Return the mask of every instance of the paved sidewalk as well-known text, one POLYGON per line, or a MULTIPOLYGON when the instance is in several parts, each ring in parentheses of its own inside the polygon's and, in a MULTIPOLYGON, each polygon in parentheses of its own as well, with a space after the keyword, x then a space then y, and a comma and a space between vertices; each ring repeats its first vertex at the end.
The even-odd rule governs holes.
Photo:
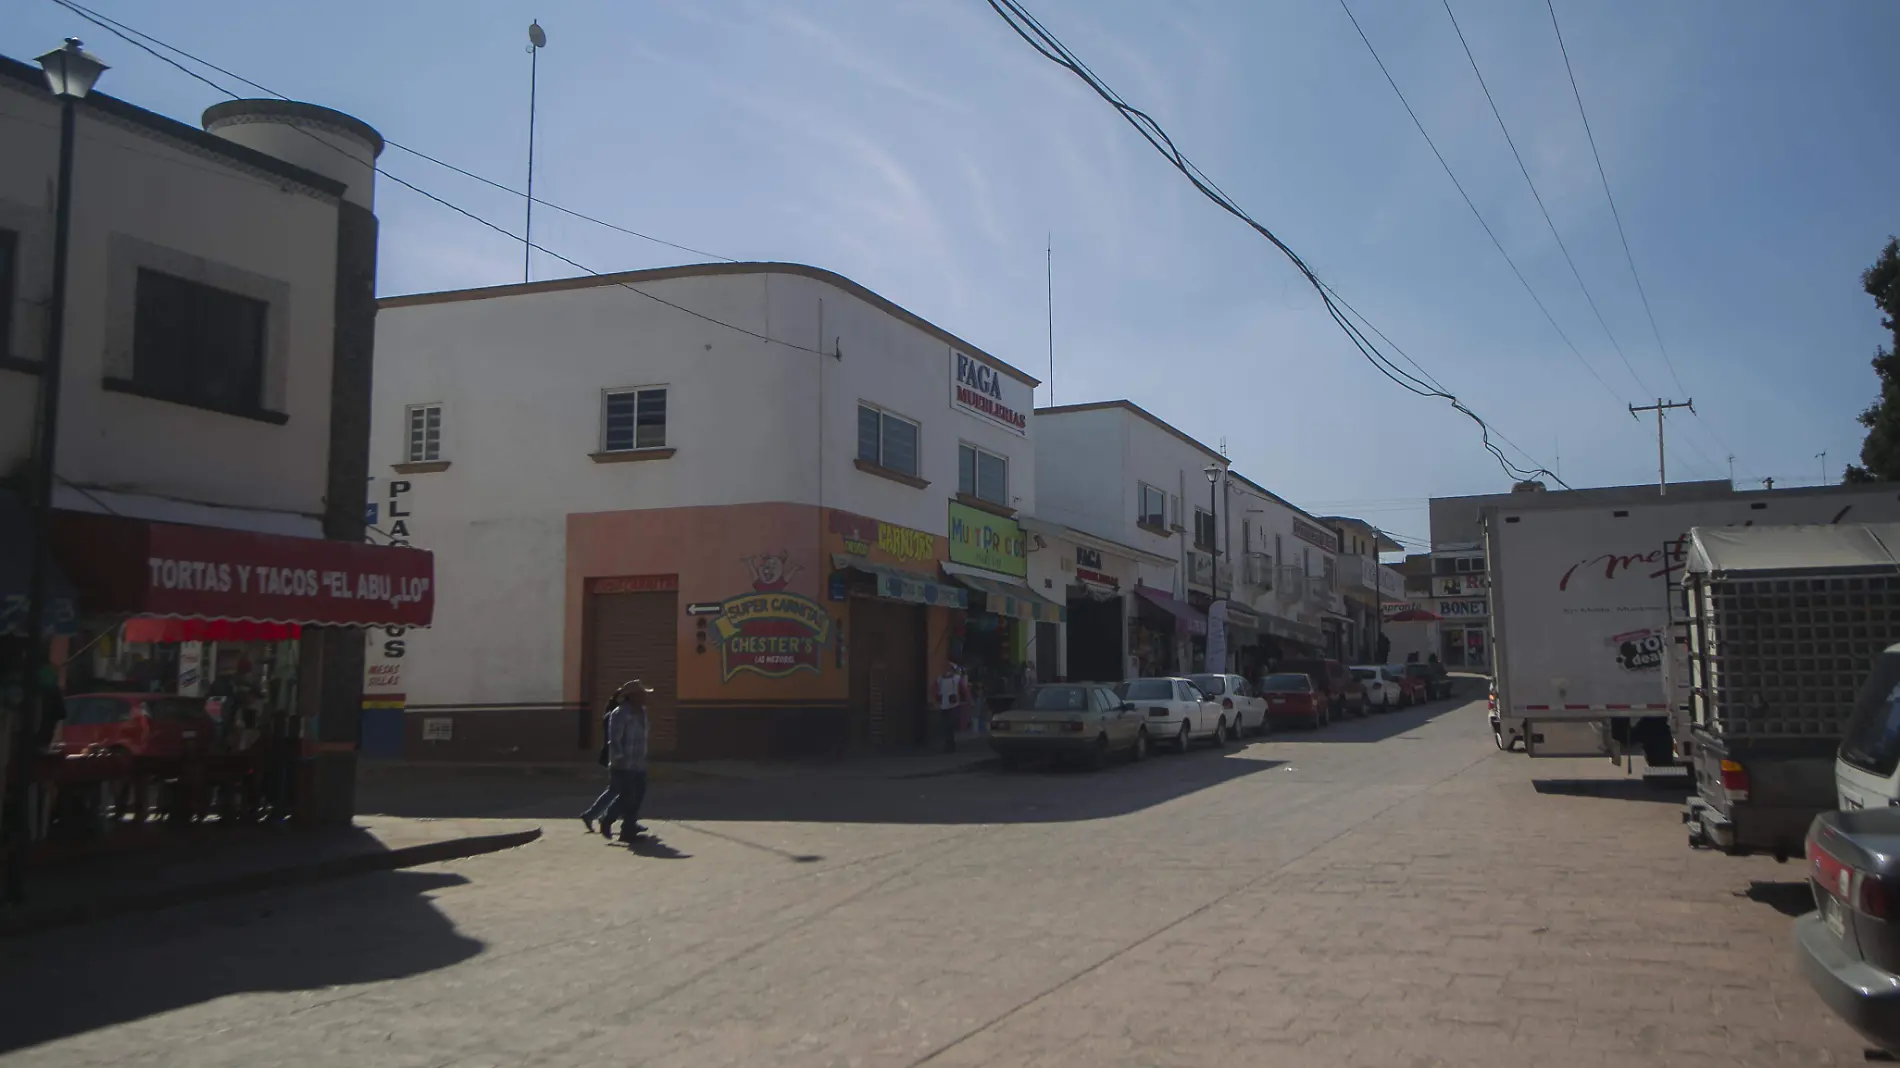
POLYGON ((27 903, 19 907, 0 907, 0 936, 13 935, 134 912, 149 911, 212 898, 470 857, 526 844, 541 836, 536 823, 519 821, 417 819, 385 816, 360 818, 350 829, 315 830, 284 826, 198 824, 181 828, 158 824, 117 826, 112 840, 90 855, 47 860, 29 872, 27 903))

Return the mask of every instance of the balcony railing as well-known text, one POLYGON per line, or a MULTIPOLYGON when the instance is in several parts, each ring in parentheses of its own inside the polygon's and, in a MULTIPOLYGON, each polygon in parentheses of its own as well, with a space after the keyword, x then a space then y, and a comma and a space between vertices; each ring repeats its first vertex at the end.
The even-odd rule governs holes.
POLYGON ((1277 593, 1281 601, 1290 603, 1302 600, 1304 596, 1307 577, 1298 565, 1282 565, 1278 570, 1277 593))
POLYGON ((1218 567, 1212 554, 1203 551, 1190 549, 1188 555, 1188 579, 1190 583, 1212 589, 1217 593, 1231 592, 1233 585, 1231 562, 1225 559, 1218 560, 1218 567))
POLYGON ((1276 585, 1272 555, 1261 552, 1246 552, 1243 557, 1243 580, 1245 584, 1265 590, 1271 590, 1276 585))

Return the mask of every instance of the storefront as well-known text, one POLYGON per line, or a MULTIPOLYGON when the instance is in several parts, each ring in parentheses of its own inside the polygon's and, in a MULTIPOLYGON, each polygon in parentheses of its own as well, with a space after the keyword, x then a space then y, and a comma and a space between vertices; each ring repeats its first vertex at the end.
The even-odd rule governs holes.
MULTIPOLYGON (((928 695, 932 660, 930 610, 934 608, 960 614, 969 604, 964 590, 927 574, 879 563, 843 552, 831 556, 833 572, 829 583, 833 599, 847 602, 846 635, 850 635, 848 716, 851 746, 855 749, 885 751, 928 746, 931 742, 928 695)), ((939 641, 946 645, 952 629, 941 629, 939 641)), ((941 662, 947 650, 938 650, 937 662, 941 662)))
POLYGON ((1205 641, 1208 631, 1206 614, 1160 589, 1143 584, 1136 586, 1137 613, 1131 621, 1130 654, 1135 662, 1135 676, 1180 675, 1189 670, 1190 643, 1195 637, 1205 641))
POLYGON ((942 572, 969 592, 969 611, 952 644, 951 657, 965 668, 978 703, 994 709, 1020 693, 1032 665, 1040 666, 1052 660, 1066 614, 1066 607, 1036 593, 1027 586, 1029 548, 1028 535, 1015 517, 981 509, 953 500, 948 505, 947 559, 941 566, 942 572))
MULTIPOLYGON (((330 802, 310 795, 314 761, 354 757, 360 696, 359 626, 428 626, 435 596, 432 554, 412 549, 146 521, 98 514, 55 512, 53 519, 54 554, 79 597, 72 636, 61 659, 67 718, 59 733, 59 747, 40 759, 35 778, 64 786, 102 777, 197 785, 172 791, 172 816, 201 818, 220 781, 232 787, 276 784, 244 811, 277 819, 330 802), (104 729, 132 714, 131 695, 173 697, 166 714, 187 717, 176 746, 162 748, 104 729), (87 759, 88 753, 105 753, 111 760, 87 759)), ((237 812, 228 804, 219 813, 228 818, 237 812)))

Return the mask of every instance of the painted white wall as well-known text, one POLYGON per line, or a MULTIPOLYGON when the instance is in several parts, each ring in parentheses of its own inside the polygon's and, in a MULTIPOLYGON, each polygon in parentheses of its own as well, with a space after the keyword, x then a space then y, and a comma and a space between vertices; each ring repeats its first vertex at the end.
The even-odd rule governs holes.
MULTIPOLYGON (((328 462, 337 212, 336 200, 157 133, 80 107, 77 121, 58 474, 82 486, 118 491, 121 501, 164 499, 309 517, 321 515, 328 462), (234 278, 271 295, 266 405, 289 416, 279 425, 102 389, 107 374, 129 377, 132 301, 129 283, 140 263, 230 288, 234 278)), ((45 353, 45 302, 50 294, 59 116, 57 104, 43 91, 0 78, 0 124, 7 150, 0 154, 0 227, 19 231, 19 275, 7 352, 37 361, 45 353)), ((0 369, 0 472, 27 458, 38 376, 0 369)))
POLYGON ((386 306, 379 313, 371 454, 373 486, 410 482, 413 544, 435 551, 440 598, 433 628, 409 634, 403 688, 410 704, 558 702, 562 694, 566 516, 571 513, 773 502, 819 503, 939 535, 948 534, 948 499, 958 491, 958 443, 967 441, 1008 459, 1011 504, 1026 516, 1035 510, 1037 483, 1031 438, 952 406, 950 344, 837 285, 767 265, 759 270, 640 281, 639 290, 731 325, 838 357, 759 340, 615 285, 560 290, 502 289, 478 299, 386 306), (652 385, 668 388, 667 459, 595 464, 588 455, 600 449, 603 390, 652 385), (861 400, 919 422, 920 489, 856 469, 857 408, 861 400), (405 458, 407 407, 442 403, 444 471, 403 476, 391 468, 405 458))

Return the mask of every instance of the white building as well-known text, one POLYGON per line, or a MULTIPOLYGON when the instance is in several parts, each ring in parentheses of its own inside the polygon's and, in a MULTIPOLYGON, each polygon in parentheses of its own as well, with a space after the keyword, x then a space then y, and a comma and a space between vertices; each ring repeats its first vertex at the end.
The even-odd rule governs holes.
MULTIPOLYGON (((429 620, 424 602, 399 608, 354 595, 384 581, 427 581, 427 555, 364 545, 362 502, 375 304, 374 161, 383 141, 363 122, 325 108, 283 101, 233 101, 207 110, 201 130, 95 91, 73 106, 72 178, 53 489, 53 556, 62 573, 57 622, 86 654, 67 664, 67 690, 120 681, 136 665, 166 691, 198 696, 217 676, 248 673, 269 713, 294 717, 316 769, 318 818, 332 821, 349 816, 361 675, 360 623, 429 620)), ((0 478, 0 553, 22 562, 30 551, 23 502, 38 493, 35 427, 49 351, 62 108, 39 68, 0 57, 0 478)), ((23 632, 26 580, 1 589, 0 635, 23 632)))
POLYGON ((1038 408, 1036 420, 1040 492, 1035 529, 1059 538, 1065 530, 1079 535, 1058 546, 1057 558, 1081 551, 1105 565, 1101 576, 1069 582, 1068 676, 1094 678, 1115 662, 1122 677, 1135 674, 1203 670, 1211 631, 1225 667, 1253 674, 1277 657, 1316 651, 1324 636, 1318 624, 1336 568, 1337 544, 1335 534, 1306 513, 1231 469, 1222 454, 1127 400, 1038 408))
POLYGON ((805 265, 748 263, 699 265, 387 299, 379 313, 372 470, 384 530, 436 552, 444 596, 434 629, 373 640, 368 693, 382 753, 419 759, 568 760, 585 757, 606 694, 630 676, 655 685, 654 743, 658 755, 693 757, 915 746, 925 739, 925 684, 954 656, 988 684, 1035 654, 1039 629, 1053 642, 1061 611, 1027 587, 1030 542, 1015 516, 1033 510, 1038 490, 1029 416, 1034 379, 843 277, 805 265))

